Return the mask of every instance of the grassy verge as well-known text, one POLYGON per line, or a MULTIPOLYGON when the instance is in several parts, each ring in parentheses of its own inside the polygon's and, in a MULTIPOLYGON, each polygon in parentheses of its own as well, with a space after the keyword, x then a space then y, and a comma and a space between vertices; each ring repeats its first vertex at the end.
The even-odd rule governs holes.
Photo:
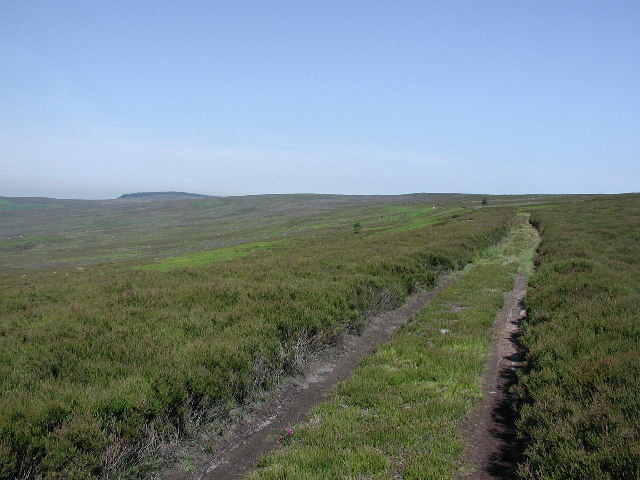
POLYGON ((522 479, 640 479, 640 277, 640 195, 627 195, 601 200, 555 206, 534 211, 533 221, 539 226, 542 238, 537 270, 531 281, 526 301, 528 318, 522 339, 529 351, 526 370, 520 380, 520 392, 523 403, 518 431, 529 443, 525 452, 526 460, 518 469, 522 479))
POLYGON ((254 480, 297 479, 451 479, 462 469, 458 459, 462 449, 456 424, 481 396, 480 381, 491 340, 491 325, 503 302, 503 292, 512 289, 514 274, 519 270, 525 275, 531 265, 536 234, 526 223, 527 216, 521 214, 513 220, 512 232, 506 241, 486 251, 483 257, 460 273, 453 283, 442 290, 414 320, 362 361, 351 379, 340 384, 329 400, 315 409, 306 423, 293 427, 294 435, 285 435, 283 448, 263 459, 259 468, 250 478, 254 480))
POLYGON ((310 235, 251 255, 195 267, 154 270, 132 269, 130 264, 112 265, 102 271, 75 268, 62 276, 43 268, 38 277, 33 274, 9 277, 0 297, 0 478, 83 479, 145 476, 130 467, 153 450, 154 441, 186 434, 195 421, 205 421, 246 400, 254 391, 270 387, 282 372, 295 368, 300 358, 294 346, 301 343, 315 349, 331 341, 341 330, 359 327, 367 310, 396 306, 418 283, 430 285, 441 271, 462 267, 480 251, 502 238, 513 209, 486 209, 473 212, 469 222, 456 218, 420 228, 380 235, 342 231, 310 235))

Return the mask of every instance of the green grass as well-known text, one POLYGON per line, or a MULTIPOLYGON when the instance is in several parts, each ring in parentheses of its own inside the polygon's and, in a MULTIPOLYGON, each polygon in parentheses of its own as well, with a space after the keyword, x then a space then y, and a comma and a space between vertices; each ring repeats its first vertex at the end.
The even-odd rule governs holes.
POLYGON ((24 267, 109 262, 116 260, 141 260, 152 261, 170 256, 178 256, 264 240, 265 238, 307 236, 310 230, 319 235, 347 229, 358 219, 371 227, 392 228, 405 222, 404 217, 390 215, 384 209, 388 204, 401 203, 408 209, 424 209, 424 201, 410 196, 371 198, 365 201, 357 197, 310 195, 294 195, 203 199, 172 201, 160 200, 154 201, 122 200, 103 202, 85 202, 64 204, 64 208, 45 212, 32 210, 28 215, 13 211, 0 212, 0 247, 5 253, 0 260, 0 266, 24 267), (14 247, 19 235, 26 237, 45 236, 50 240, 26 251, 14 247))
POLYGON ((340 384, 328 400, 313 410, 307 423, 294 426, 294 434, 286 437, 284 448, 262 459, 259 469, 250 476, 250 480, 301 479, 450 479, 468 467, 460 464, 459 458, 462 448, 456 424, 480 397, 480 381, 491 339, 491 325, 503 302, 503 292, 511 289, 515 272, 529 272, 537 235, 526 223, 526 215, 520 215, 514 221, 514 227, 508 239, 498 246, 487 250, 477 261, 458 274, 454 282, 443 290, 416 316, 415 320, 361 361, 352 378, 340 384))
MULTIPOLYGON (((273 195, 174 200, 159 199, 150 201, 139 198, 101 201, 0 198, 13 205, 34 204, 57 204, 60 208, 25 210, 0 210, 0 246, 20 235, 53 237, 50 242, 28 250, 5 248, 0 259, 0 275, 3 267, 34 268, 75 264, 80 266, 130 260, 151 263, 167 257, 212 250, 218 248, 282 237, 305 237, 351 230, 354 222, 361 222, 364 232, 382 232, 396 229, 419 228, 431 222, 431 214, 440 215, 448 210, 479 206, 481 197, 476 195, 415 194, 396 196, 284 195, 273 195)), ((540 202, 550 197, 513 196, 492 198, 492 204, 504 205, 540 202)))
MULTIPOLYGON (((428 388, 412 375, 435 359, 427 350, 436 344, 439 354, 452 353, 468 360, 467 352, 480 352, 485 313, 494 308, 507 279, 506 271, 527 258, 518 246, 506 262, 506 247, 488 248, 504 235, 515 207, 552 201, 558 204, 533 213, 547 238, 541 249, 542 265, 555 254, 563 257, 537 282, 542 295, 534 313, 541 318, 568 302, 561 292, 579 290, 578 284, 554 286, 553 268, 583 282, 586 270, 601 281, 586 289, 601 305, 580 302, 595 312, 620 312, 620 319, 584 328, 596 340, 589 348, 612 348, 599 342, 601 332, 614 332, 629 357, 615 356, 615 362, 635 362, 637 349, 637 296, 629 279, 636 275, 638 231, 632 216, 638 197, 600 197, 593 203, 586 197, 489 197, 489 207, 478 209, 482 196, 420 194, 392 197, 357 197, 310 195, 279 195, 164 201, 123 200, 83 201, 39 199, 0 199, 32 208, 0 211, 0 479, 110 478, 144 478, 148 473, 136 447, 150 439, 188 434, 193 414, 220 415, 250 398, 254 392, 271 387, 280 374, 294 370, 299 361, 290 347, 301 341, 316 350, 332 342, 341 331, 360 328, 369 309, 396 306, 419 284, 429 286, 442 271, 461 268, 484 250, 483 260, 458 279, 459 294, 446 301, 456 305, 466 294, 479 296, 481 316, 467 319, 467 310, 426 312, 451 331, 444 335, 427 321, 416 322, 416 331, 378 360, 390 364, 383 377, 398 382, 398 395, 432 396, 428 408, 414 417, 397 417, 398 425, 415 422, 426 427, 422 414, 440 409, 454 419, 460 391, 471 401, 477 393, 455 367, 431 368, 437 375, 428 388), (380 306, 381 292, 393 291, 393 301, 380 306), (411 368, 403 373, 403 363, 391 363, 399 353, 411 368), (362 222, 362 232, 353 235, 353 222, 362 222), (439 397, 452 404, 438 406, 439 397), (44 211, 41 205, 61 205, 44 211), (421 344, 424 354, 413 352, 421 344)), ((378 444, 360 450, 349 465, 380 465, 405 454, 380 452, 378 444)), ((456 448, 447 443, 437 449, 439 466, 452 464, 456 448)), ((532 365, 558 354, 550 343, 549 355, 534 345, 532 341, 532 365)), ((389 390, 381 399, 381 408, 391 415, 397 395, 389 390)), ((536 378, 572 375, 545 368, 536 378)), ((376 406, 347 409, 358 417, 376 406)), ((628 385, 635 374, 626 368, 620 369, 628 385)), ((412 402, 397 415, 411 415, 412 402)), ((341 451, 347 456, 350 444, 342 444, 341 451)), ((410 445, 412 437, 403 437, 402 445, 410 445)), ((564 339, 558 348, 573 344, 564 339)), ((418 455, 433 451, 426 446, 418 455)))
POLYGON ((186 254, 172 257, 154 264, 143 267, 150 270, 166 270, 180 268, 206 266, 218 262, 235 259, 250 255, 258 252, 275 248, 285 243, 281 241, 266 241, 264 242, 256 242, 238 245, 237 246, 220 248, 210 251, 191 254, 186 254))
POLYGON ((469 210, 462 208, 450 208, 443 211, 431 210, 427 209, 414 210, 408 215, 405 214, 409 221, 405 224, 389 228, 382 227, 382 234, 405 231, 430 225, 440 221, 445 221, 462 217, 464 212, 469 213, 469 210))
MULTIPOLYGON (((352 234, 352 218, 377 218, 382 206, 350 203, 324 206, 325 198, 316 198, 315 214, 288 199, 276 197, 223 204, 238 214, 207 219, 208 213, 219 213, 217 204, 201 207, 200 200, 189 201, 127 204, 130 212, 119 204, 64 220, 79 225, 109 220, 141 225, 122 230, 61 232, 59 225, 30 226, 33 235, 60 235, 69 243, 60 250, 45 251, 70 264, 39 268, 3 269, 0 307, 0 478, 60 478, 96 478, 103 476, 145 477, 135 446, 149 439, 184 434, 193 415, 225 412, 249 398, 252 393, 270 387, 282 372, 292 371, 299 362, 291 346, 301 341, 312 349, 321 348, 346 329, 358 329, 365 313, 374 306, 388 308, 397 305, 418 284, 431 285, 440 271, 461 267, 503 235, 513 208, 475 211, 474 222, 445 222, 379 236, 366 233, 352 234), (78 265, 77 259, 95 256, 104 244, 112 255, 127 255, 134 244, 145 250, 150 243, 156 251, 175 254, 162 270, 133 268, 155 264, 150 260, 78 265), (245 242, 280 229, 298 229, 324 223, 344 226, 299 231, 295 237, 245 242), (193 251, 205 242, 245 243, 225 246, 202 253, 193 251), (379 306, 381 291, 393 292, 394 302, 379 306)), ((14 226, 34 219, 30 216, 13 218, 14 226)), ((15 251, 13 259, 25 261, 29 254, 15 251)), ((391 228, 407 220, 384 219, 391 228)), ((304 196, 304 206, 315 200, 304 196)))
POLYGON ((529 350, 526 369, 520 380, 519 389, 522 403, 519 433, 528 443, 519 472, 524 479, 640 479, 640 277, 640 195, 626 195, 573 204, 558 205, 542 210, 536 210, 532 218, 541 231, 542 241, 539 251, 538 264, 526 301, 528 316, 523 341, 529 350))

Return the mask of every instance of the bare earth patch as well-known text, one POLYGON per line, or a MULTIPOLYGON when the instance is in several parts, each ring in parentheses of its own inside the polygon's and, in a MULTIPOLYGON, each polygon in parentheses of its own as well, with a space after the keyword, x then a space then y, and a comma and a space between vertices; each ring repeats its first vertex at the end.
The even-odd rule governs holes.
POLYGON ((522 366, 524 351, 518 340, 520 333, 520 323, 526 314, 521 305, 526 293, 526 278, 520 273, 515 279, 514 288, 505 294, 505 303, 497 315, 493 329, 493 343, 490 351, 483 382, 483 401, 471 411, 462 424, 462 432, 465 448, 462 460, 473 467, 474 471, 459 478, 480 480, 513 478, 514 471, 521 451, 514 429, 515 413, 512 407, 513 402, 508 391, 516 380, 516 370, 522 366))

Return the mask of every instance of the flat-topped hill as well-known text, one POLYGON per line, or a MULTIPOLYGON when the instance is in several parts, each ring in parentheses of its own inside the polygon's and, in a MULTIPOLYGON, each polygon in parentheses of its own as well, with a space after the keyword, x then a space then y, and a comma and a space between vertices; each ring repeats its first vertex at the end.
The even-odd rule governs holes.
POLYGON ((178 199, 185 198, 183 199, 196 198, 207 198, 211 196, 207 195, 186 192, 166 191, 164 192, 140 192, 124 194, 117 198, 122 199, 140 199, 155 200, 178 199))

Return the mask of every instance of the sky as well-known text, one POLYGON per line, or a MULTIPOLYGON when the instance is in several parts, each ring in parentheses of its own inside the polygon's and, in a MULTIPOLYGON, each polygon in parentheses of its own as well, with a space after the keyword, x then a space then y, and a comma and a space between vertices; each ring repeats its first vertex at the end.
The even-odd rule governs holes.
POLYGON ((544 193, 615 193, 640 191, 640 3, 636 0, 348 1, 211 1, 26 1, 0 1, 0 196, 36 196, 101 199, 139 191, 184 191, 214 195, 289 193, 395 194, 419 192, 453 192, 499 194, 544 193))

